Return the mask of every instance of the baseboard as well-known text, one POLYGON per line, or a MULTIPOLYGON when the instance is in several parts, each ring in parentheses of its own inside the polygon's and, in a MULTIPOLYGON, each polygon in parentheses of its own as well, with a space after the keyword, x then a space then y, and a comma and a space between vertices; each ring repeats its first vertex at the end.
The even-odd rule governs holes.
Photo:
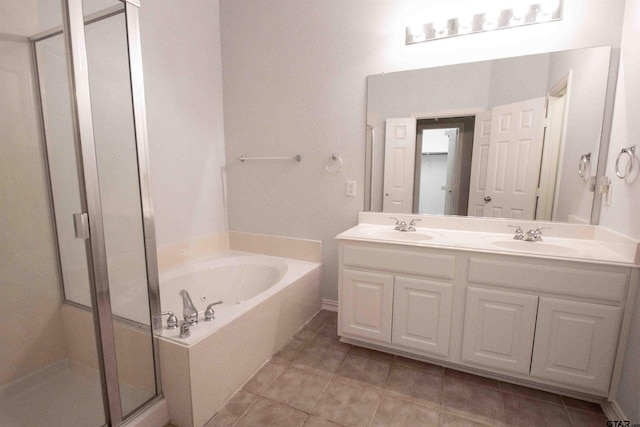
POLYGON ((626 416, 623 411, 616 402, 607 401, 601 404, 603 411, 608 419, 612 421, 624 421, 629 419, 626 416))
POLYGON ((338 305, 337 301, 330 300, 326 299, 322 299, 322 309, 324 310, 336 312, 338 311, 338 305))

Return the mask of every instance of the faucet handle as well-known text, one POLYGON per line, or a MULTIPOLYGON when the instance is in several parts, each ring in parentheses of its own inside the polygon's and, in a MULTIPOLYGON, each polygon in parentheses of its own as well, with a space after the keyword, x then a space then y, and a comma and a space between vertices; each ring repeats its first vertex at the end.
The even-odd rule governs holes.
POLYGON ((509 224, 508 223, 508 227, 515 228, 516 228, 515 233, 515 234, 513 237, 513 239, 518 240, 522 240, 524 236, 524 232, 521 227, 521 226, 509 224))
POLYGON ((417 221, 422 221, 422 219, 416 218, 417 219, 412 219, 408 227, 408 231, 414 231, 416 230, 415 227, 417 221))
POLYGON ((208 305, 204 313, 205 317, 205 321, 211 321, 215 319, 215 315, 213 307, 215 305, 221 304, 224 302, 221 300, 219 300, 208 305))
POLYGON ((165 311, 167 312, 162 312, 161 311, 160 316, 168 315, 167 322, 167 329, 176 329, 178 326, 178 320, 174 313, 171 311, 165 311))
MULTIPOLYGON (((391 217, 389 218, 396 221, 395 226, 395 230, 401 230, 402 226, 400 225, 405 221, 401 221, 399 218, 395 217, 391 217)), ((405 224, 406 226, 406 223, 405 224)))

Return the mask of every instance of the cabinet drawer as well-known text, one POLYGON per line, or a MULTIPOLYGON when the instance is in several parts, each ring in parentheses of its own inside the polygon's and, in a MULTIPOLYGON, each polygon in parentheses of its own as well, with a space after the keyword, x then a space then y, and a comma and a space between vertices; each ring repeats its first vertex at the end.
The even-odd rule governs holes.
POLYGON ((585 266, 579 269, 569 267, 551 266, 546 263, 531 263, 500 261, 489 259, 472 257, 469 261, 468 276, 468 282, 480 284, 501 286, 589 298, 615 302, 624 301, 629 275, 621 269, 615 272, 613 267, 603 266, 596 268, 585 266))
POLYGON ((343 249, 343 265, 348 266, 379 270, 388 270, 401 273, 405 273, 437 278, 453 280, 455 271, 455 256, 449 255, 422 253, 389 249, 385 249, 345 245, 343 249))

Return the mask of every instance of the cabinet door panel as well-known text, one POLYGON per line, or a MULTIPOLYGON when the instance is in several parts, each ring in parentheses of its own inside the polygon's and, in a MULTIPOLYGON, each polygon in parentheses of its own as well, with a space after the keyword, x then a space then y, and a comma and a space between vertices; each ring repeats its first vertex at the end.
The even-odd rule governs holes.
POLYGON ((452 285, 448 284, 396 276, 394 287, 394 302, 392 343, 448 357, 449 349, 449 336, 450 332, 453 289, 452 285))
POLYGON ((366 338, 389 343, 391 339, 393 288, 393 275, 343 269, 342 293, 343 301, 341 312, 343 316, 341 320, 342 332, 352 336, 366 338))
POLYGON ((467 292, 462 355, 464 361, 509 371, 527 374, 529 373, 535 325, 538 297, 530 295, 468 287, 467 292))
POLYGON ((542 297, 540 302, 531 371, 531 375, 537 377, 596 390, 604 393, 608 392, 617 344, 622 308, 602 305, 560 300, 542 297))

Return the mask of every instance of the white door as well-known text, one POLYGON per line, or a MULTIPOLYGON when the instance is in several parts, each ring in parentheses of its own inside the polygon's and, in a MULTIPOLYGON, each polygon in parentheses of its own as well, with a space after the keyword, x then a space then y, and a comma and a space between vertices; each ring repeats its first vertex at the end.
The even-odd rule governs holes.
POLYGON ((462 355, 464 361, 499 369, 525 374, 529 374, 533 343, 538 297, 531 295, 475 288, 469 286, 467 290, 462 355))
POLYGON ((608 392, 618 339, 619 327, 621 319, 621 308, 596 304, 568 301, 541 297, 535 336, 535 345, 533 353, 531 375, 561 383, 579 386, 604 393, 608 392))
POLYGON ((385 150, 383 211, 393 213, 412 213, 413 207, 414 175, 416 152, 415 148, 416 142, 416 128, 417 122, 415 118, 394 118, 386 120, 385 139, 385 150))
POLYGON ((544 127, 546 104, 546 96, 534 99, 493 107, 492 118, 486 194, 487 200, 484 210, 484 216, 521 219, 534 219, 542 150, 544 137, 544 127))
POLYGON ((449 338, 451 326, 451 318, 453 289, 451 284, 423 280, 396 276, 394 286, 394 302, 392 343, 418 350, 443 356, 448 356, 449 350, 449 338))
POLYGON ((393 275, 343 269, 342 284, 341 324, 343 333, 356 338, 360 337, 387 343, 391 341, 392 310, 393 294, 393 275))
POLYGON ((489 153, 490 136, 491 126, 491 117, 492 115, 491 110, 476 114, 475 120, 471 172, 469 192, 468 212, 467 215, 472 216, 484 216, 484 211, 486 192, 486 182, 489 153))

